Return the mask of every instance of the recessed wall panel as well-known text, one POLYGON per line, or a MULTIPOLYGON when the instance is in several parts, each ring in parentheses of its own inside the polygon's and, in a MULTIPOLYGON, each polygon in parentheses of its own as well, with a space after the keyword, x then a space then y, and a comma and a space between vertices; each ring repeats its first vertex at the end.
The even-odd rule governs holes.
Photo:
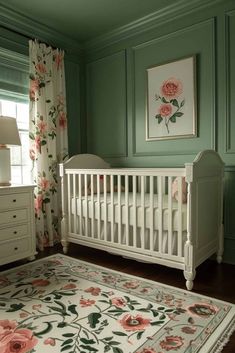
MULTIPOLYGON (((133 120, 133 152, 136 156, 141 155, 160 155, 193 154, 203 149, 214 148, 215 142, 215 91, 214 87, 215 81, 215 57, 214 34, 214 18, 183 29, 163 37, 144 43, 133 48, 134 72, 135 81, 134 84, 134 106, 135 108, 133 120), (147 75, 146 70, 151 67, 156 67, 165 63, 169 63, 192 55, 196 57, 195 74, 196 83, 195 96, 195 100, 197 127, 197 136, 190 138, 171 139, 147 141, 145 136, 147 91, 147 75)), ((180 72, 176 72, 175 77, 180 79, 180 72)))
POLYGON ((120 157, 126 155, 127 138, 126 135, 126 74, 125 51, 124 50, 96 61, 92 62, 87 65, 87 130, 88 152, 96 154, 105 157, 120 157))

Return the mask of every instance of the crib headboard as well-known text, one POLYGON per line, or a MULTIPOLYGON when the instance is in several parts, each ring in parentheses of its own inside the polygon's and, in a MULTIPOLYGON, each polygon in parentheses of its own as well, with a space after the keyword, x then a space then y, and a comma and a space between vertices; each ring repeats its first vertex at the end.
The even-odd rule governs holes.
POLYGON ((106 169, 110 168, 110 165, 103 160, 103 159, 96 155, 90 154, 81 154, 73 156, 72 156, 69 160, 64 163, 64 169, 68 168, 73 169, 73 168, 80 169, 106 169))

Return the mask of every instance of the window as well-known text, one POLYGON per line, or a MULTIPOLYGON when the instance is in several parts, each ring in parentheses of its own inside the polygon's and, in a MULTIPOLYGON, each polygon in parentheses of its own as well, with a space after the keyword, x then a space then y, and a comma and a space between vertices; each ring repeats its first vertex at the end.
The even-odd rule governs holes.
POLYGON ((8 100, 0 99, 0 114, 4 116, 10 116, 16 118, 20 136, 21 142, 21 146, 14 146, 10 147, 11 149, 11 182, 15 184, 28 184, 32 183, 32 165, 31 161, 29 157, 29 104, 26 102, 19 102, 12 100, 8 100))

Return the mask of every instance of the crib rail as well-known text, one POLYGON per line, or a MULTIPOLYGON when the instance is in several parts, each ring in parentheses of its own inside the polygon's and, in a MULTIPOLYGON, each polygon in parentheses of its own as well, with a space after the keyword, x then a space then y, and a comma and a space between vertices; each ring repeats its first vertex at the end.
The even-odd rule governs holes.
POLYGON ((147 168, 137 169, 129 168, 127 169, 65 169, 67 194, 68 219, 67 220, 69 236, 86 240, 94 244, 103 244, 128 251, 155 256, 173 260, 177 257, 177 261, 183 261, 183 250, 186 237, 186 220, 187 206, 183 202, 183 191, 185 172, 185 168, 173 168, 165 169, 147 168), (177 195, 172 193, 172 186, 174 182, 177 186, 177 195))

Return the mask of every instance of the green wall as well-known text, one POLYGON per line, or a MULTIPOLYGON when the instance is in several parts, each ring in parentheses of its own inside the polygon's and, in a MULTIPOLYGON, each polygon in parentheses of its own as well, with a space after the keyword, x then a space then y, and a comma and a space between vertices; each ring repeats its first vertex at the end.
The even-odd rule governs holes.
POLYGON ((220 154, 226 165, 225 174, 224 214, 225 226, 225 253, 224 260, 235 264, 235 112, 235 1, 201 1, 201 7, 187 9, 187 13, 176 14, 175 19, 172 13, 170 18, 160 18, 153 23, 143 23, 142 27, 135 31, 131 27, 129 32, 117 33, 87 44, 85 60, 86 64, 87 152, 97 154, 104 157, 114 166, 135 166, 139 167, 148 166, 181 166, 186 162, 191 161, 201 149, 216 149, 220 154), (145 131, 146 97, 147 86, 146 73, 147 68, 190 56, 196 56, 196 112, 198 132, 196 137, 170 140, 160 140, 146 141, 145 131))

